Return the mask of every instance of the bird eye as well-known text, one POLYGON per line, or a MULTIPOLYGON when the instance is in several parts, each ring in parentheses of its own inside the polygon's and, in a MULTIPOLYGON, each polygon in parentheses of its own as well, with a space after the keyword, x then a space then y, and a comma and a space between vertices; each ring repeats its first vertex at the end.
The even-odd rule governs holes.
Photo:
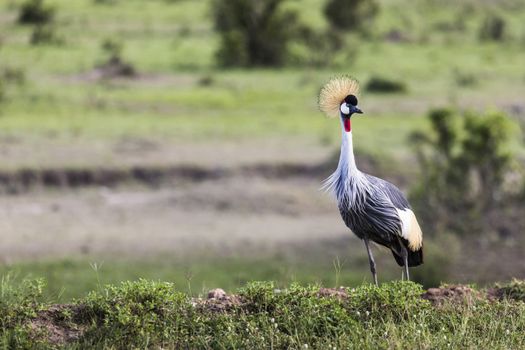
POLYGON ((345 115, 349 115, 350 113, 350 109, 347 103, 346 102, 341 104, 340 109, 341 113, 345 115))
POLYGON ((356 106, 358 103, 357 97, 354 95, 347 95, 344 100, 347 103, 351 105, 356 106))

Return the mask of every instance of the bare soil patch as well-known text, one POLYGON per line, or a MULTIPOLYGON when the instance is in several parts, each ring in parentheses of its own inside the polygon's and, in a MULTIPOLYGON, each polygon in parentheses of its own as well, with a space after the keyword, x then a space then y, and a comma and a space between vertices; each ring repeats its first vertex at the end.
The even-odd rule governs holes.
POLYGON ((83 309, 83 305, 63 304, 64 305, 56 304, 38 313, 37 317, 30 321, 29 327, 35 338, 45 338, 49 343, 60 346, 79 340, 87 328, 79 322, 81 313, 83 309))
POLYGON ((464 285, 451 285, 437 288, 431 288, 427 290, 427 292, 422 295, 422 298, 430 301, 433 305, 438 306, 442 305, 447 302, 472 304, 475 301, 488 297, 468 286, 464 285))

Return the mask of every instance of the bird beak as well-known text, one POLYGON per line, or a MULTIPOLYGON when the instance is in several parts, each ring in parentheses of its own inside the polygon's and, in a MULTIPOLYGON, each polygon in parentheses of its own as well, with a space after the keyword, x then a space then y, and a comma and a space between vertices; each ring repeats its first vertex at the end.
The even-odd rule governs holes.
POLYGON ((363 112, 359 107, 355 106, 351 106, 351 111, 352 113, 363 114, 363 112))

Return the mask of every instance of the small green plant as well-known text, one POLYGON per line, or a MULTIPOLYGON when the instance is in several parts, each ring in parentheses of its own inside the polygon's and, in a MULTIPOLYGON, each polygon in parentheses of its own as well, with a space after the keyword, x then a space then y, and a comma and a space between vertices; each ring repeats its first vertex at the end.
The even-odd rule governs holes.
POLYGON ((55 8, 49 5, 45 4, 44 0, 26 0, 21 6, 19 11, 18 22, 21 24, 47 24, 52 22, 54 18, 55 14, 55 8))
POLYGON ((402 93, 407 91, 407 87, 404 82, 391 79, 379 76, 372 76, 365 85, 365 89, 370 92, 381 93, 402 93))
POLYGON ((501 293, 501 297, 508 298, 508 299, 517 300, 525 302, 525 281, 516 279, 513 279, 510 283, 503 285, 496 284, 496 286, 500 293, 501 293))

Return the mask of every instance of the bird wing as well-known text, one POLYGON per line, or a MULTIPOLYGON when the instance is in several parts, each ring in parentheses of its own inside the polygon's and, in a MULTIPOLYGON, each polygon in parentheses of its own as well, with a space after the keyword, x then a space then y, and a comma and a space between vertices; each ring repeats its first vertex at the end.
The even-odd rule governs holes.
POLYGON ((382 192, 391 202, 394 207, 400 210, 410 209, 410 206, 407 200, 401 191, 396 186, 389 182, 385 180, 366 174, 367 178, 374 187, 382 192))
POLYGON ((401 191, 394 185, 387 181, 370 175, 366 175, 369 181, 389 199, 392 204, 397 210, 397 214, 401 223, 401 229, 398 233, 400 236, 408 241, 408 247, 413 251, 419 250, 422 246, 422 232, 414 213, 411 208, 407 200, 401 191))

